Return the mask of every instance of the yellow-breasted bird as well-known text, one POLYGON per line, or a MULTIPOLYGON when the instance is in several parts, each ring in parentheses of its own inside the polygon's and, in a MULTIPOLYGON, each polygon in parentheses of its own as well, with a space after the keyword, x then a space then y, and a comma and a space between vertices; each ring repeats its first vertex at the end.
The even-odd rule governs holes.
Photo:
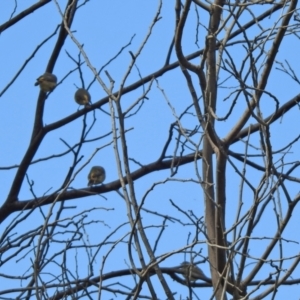
POLYGON ((104 181, 106 177, 106 173, 104 168, 100 166, 93 166, 90 171, 88 175, 88 186, 90 186, 100 184, 104 181))
POLYGON ((48 72, 45 73, 37 78, 37 83, 36 81, 35 86, 39 85, 41 90, 45 92, 48 92, 53 90, 57 83, 57 78, 55 75, 48 72))
POLYGON ((78 103, 80 105, 87 105, 91 103, 91 97, 88 91, 82 88, 79 88, 75 93, 74 97, 77 104, 78 103))

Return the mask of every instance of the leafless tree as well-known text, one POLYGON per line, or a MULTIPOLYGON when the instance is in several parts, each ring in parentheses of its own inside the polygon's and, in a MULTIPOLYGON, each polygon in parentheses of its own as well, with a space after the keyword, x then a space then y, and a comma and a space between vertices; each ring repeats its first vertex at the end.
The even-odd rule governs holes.
POLYGON ((10 14, 0 27, 3 53, 0 97, 3 104, 1 143, 3 147, 0 168, 2 186, 0 256, 0 299, 183 299, 282 299, 287 285, 298 300, 297 286, 300 282, 298 218, 300 195, 298 169, 299 131, 297 126, 299 95, 299 40, 300 26, 299 9, 295 0, 215 1, 190 0, 178 1, 124 1, 118 8, 114 2, 42 0, 26 8, 16 0, 10 14), (57 75, 58 81, 53 91, 40 90, 34 102, 34 80, 45 71, 57 75), (106 178, 103 184, 87 186, 88 172, 93 165, 102 165, 106 170, 106 178), (73 99, 74 86, 89 90, 93 103, 77 108, 73 99), (125 44, 120 33, 125 21, 135 29, 125 44), (105 30, 110 32, 111 40, 102 39, 105 30), (146 10, 145 5, 153 7, 153 14, 146 10), (148 28, 142 36, 138 27, 148 28), (60 21, 58 27, 51 19, 60 21))

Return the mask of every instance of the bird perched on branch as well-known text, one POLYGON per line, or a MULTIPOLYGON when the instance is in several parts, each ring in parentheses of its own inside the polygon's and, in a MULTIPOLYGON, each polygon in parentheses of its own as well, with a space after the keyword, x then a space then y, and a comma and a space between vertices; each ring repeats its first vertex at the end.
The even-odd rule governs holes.
POLYGON ((103 167, 99 166, 93 166, 90 171, 88 175, 88 186, 90 186, 100 184, 105 180, 106 176, 105 170, 103 167))
POLYGON ((79 88, 75 93, 74 97, 77 104, 78 103, 80 105, 85 105, 85 106, 91 103, 91 97, 88 91, 82 88, 79 88))
POLYGON ((191 263, 185 261, 179 266, 181 266, 182 272, 183 275, 188 282, 192 282, 197 280, 199 279, 207 282, 211 282, 211 279, 206 276, 200 268, 199 268, 195 265, 191 263))
POLYGON ((37 83, 36 81, 35 86, 39 85, 41 90, 45 92, 48 92, 53 90, 57 83, 57 78, 55 75, 48 72, 45 73, 37 78, 37 83))

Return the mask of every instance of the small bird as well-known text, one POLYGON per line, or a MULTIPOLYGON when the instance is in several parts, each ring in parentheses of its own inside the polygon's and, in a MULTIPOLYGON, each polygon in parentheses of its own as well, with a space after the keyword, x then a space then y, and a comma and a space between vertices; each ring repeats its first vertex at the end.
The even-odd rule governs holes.
POLYGON ((207 282, 211 282, 211 279, 206 276, 200 268, 199 268, 195 265, 191 263, 184 261, 185 262, 181 263, 181 268, 183 271, 182 273, 186 280, 190 282, 195 281, 199 279, 207 282))
POLYGON ((55 75, 48 72, 45 73, 37 78, 37 83, 36 81, 35 86, 39 85, 41 90, 45 92, 48 92, 53 90, 57 83, 57 78, 55 75))
POLYGON ((90 171, 88 175, 88 186, 90 186, 100 184, 105 180, 106 176, 105 170, 103 167, 99 166, 93 166, 90 171))
POLYGON ((74 97, 77 104, 78 103, 80 105, 87 105, 91 103, 91 97, 88 91, 82 88, 79 88, 75 93, 74 97))

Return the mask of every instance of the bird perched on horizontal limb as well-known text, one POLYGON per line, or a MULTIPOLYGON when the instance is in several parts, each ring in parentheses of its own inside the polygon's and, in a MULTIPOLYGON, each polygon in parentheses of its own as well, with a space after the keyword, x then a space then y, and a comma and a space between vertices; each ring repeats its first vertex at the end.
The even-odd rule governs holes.
POLYGON ((211 279, 206 276, 200 268, 199 268, 195 265, 191 263, 184 261, 185 262, 181 263, 180 268, 182 270, 182 274, 188 282, 192 282, 198 280, 198 279, 211 283, 211 279))
POLYGON ((106 177, 106 173, 104 168, 100 166, 93 166, 90 171, 88 175, 88 186, 90 186, 100 184, 104 181, 106 177))

